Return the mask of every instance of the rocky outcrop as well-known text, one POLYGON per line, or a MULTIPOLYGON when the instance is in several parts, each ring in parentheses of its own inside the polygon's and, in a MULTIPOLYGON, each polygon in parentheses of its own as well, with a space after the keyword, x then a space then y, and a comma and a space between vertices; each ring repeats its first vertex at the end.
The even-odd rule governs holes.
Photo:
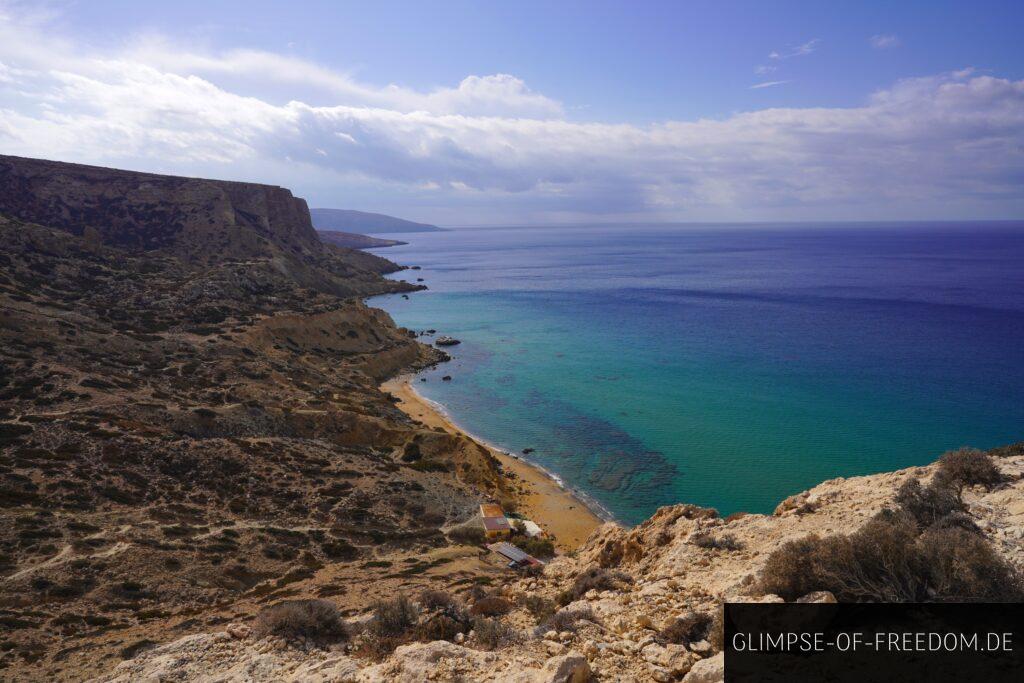
POLYGON ((169 249, 198 258, 241 258, 272 255, 273 251, 304 257, 321 256, 323 248, 313 228, 306 203, 282 187, 245 183, 169 176, 0 155, 0 213, 28 222, 54 227, 113 246, 131 250, 169 249))

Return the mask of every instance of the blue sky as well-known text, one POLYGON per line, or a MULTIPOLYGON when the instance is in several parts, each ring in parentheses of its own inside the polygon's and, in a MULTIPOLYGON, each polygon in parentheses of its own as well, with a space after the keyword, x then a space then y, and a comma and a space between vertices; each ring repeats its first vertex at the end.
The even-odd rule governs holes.
POLYGON ((375 2, 4 3, 0 0, 0 151, 157 171, 259 180, 287 185, 315 205, 361 208, 450 224, 628 220, 849 220, 1024 217, 1024 40, 1024 3, 946 2, 561 2, 375 2))

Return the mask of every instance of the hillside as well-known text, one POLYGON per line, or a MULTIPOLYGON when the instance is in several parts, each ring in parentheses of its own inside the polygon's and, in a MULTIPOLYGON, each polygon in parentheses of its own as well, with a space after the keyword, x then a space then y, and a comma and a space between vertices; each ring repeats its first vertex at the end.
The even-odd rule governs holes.
POLYGON ((366 609, 373 594, 358 585, 384 590, 430 582, 434 565, 465 581, 492 570, 449 543, 440 528, 468 517, 483 496, 510 497, 510 487, 484 448, 424 427, 396 409, 377 383, 396 372, 442 361, 445 355, 419 343, 360 297, 415 288, 380 276, 399 267, 372 254, 319 244, 302 201, 281 188, 168 177, 5 157, 0 162, 0 527, 0 681, 83 680, 162 642, 258 612, 262 606, 296 593, 327 596, 349 610, 366 609), (410 557, 430 557, 432 565, 400 564, 410 557))
POLYGON ((436 232, 443 230, 433 225, 409 221, 381 214, 349 210, 322 208, 315 208, 310 210, 313 223, 318 230, 352 232, 363 234, 388 233, 436 232))
POLYGON ((405 242, 371 237, 366 235, 346 232, 323 230, 317 230, 317 234, 322 242, 345 248, 356 249, 365 249, 387 247, 408 244, 405 242))
MULTIPOLYGON (((937 465, 870 476, 832 480, 783 501, 773 515, 739 514, 723 519, 713 510, 683 504, 662 508, 653 517, 632 530, 609 524, 595 533, 575 555, 558 558, 540 576, 512 577, 491 592, 508 606, 502 621, 508 630, 497 637, 477 633, 404 644, 382 661, 366 660, 354 644, 335 650, 299 648, 271 638, 259 638, 244 624, 229 625, 225 630, 184 638, 125 663, 100 680, 121 683, 143 679, 173 663, 182 681, 221 676, 228 681, 248 671, 252 681, 303 680, 416 683, 426 680, 490 681, 496 683, 580 683, 584 681, 713 683, 723 681, 723 654, 715 616, 722 602, 783 602, 780 596, 766 593, 760 585, 772 554, 787 543, 814 535, 851 534, 875 524, 885 509, 899 508, 900 490, 910 480, 935 481, 937 465)), ((950 558, 953 571, 977 572, 980 542, 1019 571, 1024 562, 1024 444, 993 451, 1003 482, 995 487, 972 486, 964 495, 964 517, 956 521, 962 528, 942 530, 965 545, 964 555, 950 558)), ((832 592, 810 591, 795 598, 800 602, 835 602, 832 592)), ((371 615, 350 620, 350 629, 357 634, 373 624, 371 615)), ((424 607, 425 619, 437 610, 424 607)), ((893 547, 883 545, 881 553, 890 553, 893 547)), ((994 599, 1014 600, 1010 593, 994 599)))

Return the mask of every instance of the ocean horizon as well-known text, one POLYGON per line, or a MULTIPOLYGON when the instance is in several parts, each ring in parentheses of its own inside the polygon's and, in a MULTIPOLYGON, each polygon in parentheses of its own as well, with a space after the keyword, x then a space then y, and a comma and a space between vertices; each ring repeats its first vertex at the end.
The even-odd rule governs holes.
POLYGON ((848 224, 615 225, 461 229, 401 235, 408 244, 377 252, 403 265, 421 267, 391 276, 411 281, 422 277, 429 291, 370 299, 406 328, 455 336, 463 343, 449 349, 454 360, 419 375, 415 389, 445 409, 457 423, 488 442, 535 462, 627 524, 638 523, 662 505, 687 502, 731 512, 770 512, 781 499, 831 478, 868 474, 931 462, 945 451, 967 445, 986 448, 1019 439, 1024 404, 1024 222, 947 222, 848 224))

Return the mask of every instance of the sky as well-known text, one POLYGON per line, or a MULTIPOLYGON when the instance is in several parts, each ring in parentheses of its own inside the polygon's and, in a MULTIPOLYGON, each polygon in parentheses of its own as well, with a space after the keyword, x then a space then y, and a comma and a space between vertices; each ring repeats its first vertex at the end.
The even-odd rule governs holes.
POLYGON ((1024 210, 1024 2, 606 2, 245 2, 0 1, 0 153, 169 173, 286 185, 316 207, 356 208, 446 225, 659 221, 818 221, 1022 219, 1024 210))

